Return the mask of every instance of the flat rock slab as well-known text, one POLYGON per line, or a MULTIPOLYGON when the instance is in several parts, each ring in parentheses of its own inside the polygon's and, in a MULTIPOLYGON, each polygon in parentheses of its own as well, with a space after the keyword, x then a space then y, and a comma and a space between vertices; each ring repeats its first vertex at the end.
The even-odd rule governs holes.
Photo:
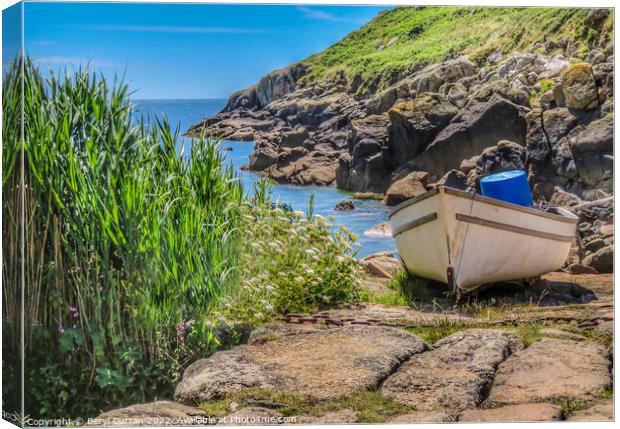
POLYGON ((491 404, 511 404, 553 401, 566 399, 594 400, 604 391, 611 386, 610 363, 605 348, 597 344, 581 341, 550 338, 544 338, 510 357, 500 365, 487 401, 491 404))
POLYGON ((219 352, 208 358, 200 360, 188 367, 175 393, 175 399, 184 403, 195 404, 248 388, 259 388, 302 395, 319 400, 335 398, 354 391, 374 389, 404 361, 412 355, 429 349, 428 345, 414 335, 396 328, 379 326, 358 326, 350 325, 298 335, 290 335, 257 344, 239 346, 231 350, 219 352))
POLYGON ((613 403, 609 402, 611 403, 599 404, 585 410, 577 411, 568 416, 566 420, 573 421, 589 421, 593 422, 606 421, 613 421, 614 417, 614 410, 613 403))
POLYGON ((521 340, 514 334, 505 331, 480 329, 471 329, 456 333, 437 342, 432 351, 414 355, 383 383, 382 393, 398 402, 416 406, 417 410, 433 410, 440 409, 461 410, 475 407, 482 402, 491 383, 497 366, 514 352, 522 348, 521 340))
POLYGON ((170 401, 158 401, 151 403, 134 405, 127 407, 105 412, 87 422, 87 426, 182 426, 216 424, 215 419, 208 417, 205 412, 197 408, 191 407, 170 401))
POLYGON ((579 341, 587 340, 587 338, 581 335, 574 333, 555 328, 542 328, 539 332, 541 336, 579 341))
POLYGON ((537 403, 535 404, 526 404, 512 405, 491 409, 476 409, 464 411, 459 417, 459 422, 529 422, 552 421, 562 420, 563 414, 562 408, 556 405, 544 403, 537 403))

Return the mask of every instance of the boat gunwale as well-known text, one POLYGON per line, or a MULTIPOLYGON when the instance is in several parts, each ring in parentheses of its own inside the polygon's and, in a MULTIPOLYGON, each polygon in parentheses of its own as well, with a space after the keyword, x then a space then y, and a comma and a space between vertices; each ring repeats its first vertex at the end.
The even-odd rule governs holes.
POLYGON ((567 211, 573 218, 560 214, 550 213, 533 208, 510 203, 504 201, 498 200, 483 196, 477 193, 473 193, 448 187, 441 186, 418 196, 409 199, 395 206, 389 213, 389 219, 401 210, 411 205, 440 193, 445 193, 460 197, 472 199, 481 202, 505 208, 512 209, 537 216, 568 223, 577 224, 579 219, 573 214, 567 211))

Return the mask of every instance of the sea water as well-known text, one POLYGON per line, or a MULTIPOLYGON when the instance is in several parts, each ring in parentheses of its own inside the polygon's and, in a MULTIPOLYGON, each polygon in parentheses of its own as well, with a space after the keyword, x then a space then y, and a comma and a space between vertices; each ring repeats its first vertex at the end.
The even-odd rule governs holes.
MULTIPOLYGON (((335 222, 346 227, 358 236, 357 245, 358 252, 356 256, 361 257, 382 251, 395 251, 396 247, 393 238, 372 235, 367 233, 369 229, 388 221, 388 208, 378 200, 365 200, 352 198, 351 194, 333 187, 305 186, 298 186, 286 184, 277 184, 271 190, 272 199, 289 204, 293 209, 306 212, 310 198, 314 194, 314 212, 323 216, 336 216, 335 222), (333 210, 336 204, 345 199, 352 199, 355 205, 355 210, 347 212, 333 210)), ((182 99, 178 100, 132 100, 135 106, 134 119, 142 118, 151 122, 158 118, 167 117, 173 129, 179 126, 180 134, 186 132, 190 126, 198 123, 203 119, 220 111, 226 103, 226 99, 182 99)), ((245 190, 251 190, 259 177, 258 173, 242 170, 241 166, 249 162, 249 156, 254 146, 253 142, 222 141, 222 147, 233 149, 224 151, 225 156, 235 169, 245 190)), ((188 154, 192 139, 182 137, 179 143, 184 152, 188 154)))

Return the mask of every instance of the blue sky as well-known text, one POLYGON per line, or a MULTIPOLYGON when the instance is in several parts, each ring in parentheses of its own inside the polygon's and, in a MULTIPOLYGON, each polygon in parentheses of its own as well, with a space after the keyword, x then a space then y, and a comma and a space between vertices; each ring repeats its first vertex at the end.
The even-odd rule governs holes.
POLYGON ((21 50, 21 4, 17 3, 2 11, 2 56, 3 72, 7 69, 21 50))
POLYGON ((226 98, 232 91, 249 86, 265 73, 300 60, 327 47, 371 19, 387 6, 214 5, 184 4, 38 3, 25 3, 25 49, 45 69, 59 70, 88 63, 109 77, 124 74, 137 98, 226 98))

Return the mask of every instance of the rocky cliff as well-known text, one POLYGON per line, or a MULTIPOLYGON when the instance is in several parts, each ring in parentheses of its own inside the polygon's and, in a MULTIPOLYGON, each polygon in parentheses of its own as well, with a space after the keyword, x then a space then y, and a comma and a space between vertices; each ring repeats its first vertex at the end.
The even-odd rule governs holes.
MULTIPOLYGON (((568 207, 581 207, 607 200, 613 192, 613 15, 606 9, 410 8, 388 10, 329 49, 304 61, 266 75, 258 83, 231 96, 224 110, 189 129, 188 135, 204 134, 228 139, 257 141, 248 166, 282 183, 334 185, 347 190, 385 193, 387 204, 395 204, 440 184, 474 189, 483 175, 506 168, 526 169, 537 202, 544 201, 568 207)), ((613 240, 599 231, 610 222, 608 217, 586 220, 581 227, 583 241, 604 240, 605 249, 613 240)), ((583 243, 575 252, 584 258, 583 243)), ((598 269, 610 261, 608 254, 598 269)))

